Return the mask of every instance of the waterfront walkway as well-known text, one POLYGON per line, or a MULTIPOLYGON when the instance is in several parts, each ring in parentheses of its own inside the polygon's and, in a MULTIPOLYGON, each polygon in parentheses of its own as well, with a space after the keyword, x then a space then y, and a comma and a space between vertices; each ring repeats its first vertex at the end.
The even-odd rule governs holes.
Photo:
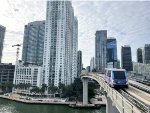
POLYGON ((0 98, 8 99, 10 100, 19 102, 29 104, 45 104, 60 105, 69 105, 71 107, 75 107, 71 105, 74 105, 80 107, 93 107, 93 108, 97 105, 99 104, 99 106, 104 105, 106 105, 105 101, 103 101, 99 102, 95 101, 91 104, 86 105, 88 106, 83 106, 81 102, 77 102, 77 103, 74 101, 66 101, 66 99, 58 98, 34 98, 30 97, 22 96, 18 94, 11 93, 11 94, 6 95, 8 96, 4 95, 0 95, 0 98))
POLYGON ((56 98, 34 98, 18 95, 20 94, 11 94, 7 96, 4 95, 0 95, 0 98, 8 99, 11 100, 24 103, 31 104, 57 104, 60 105, 58 104, 62 105, 67 105, 76 103, 74 102, 68 102, 70 101, 66 102, 64 99, 56 98))

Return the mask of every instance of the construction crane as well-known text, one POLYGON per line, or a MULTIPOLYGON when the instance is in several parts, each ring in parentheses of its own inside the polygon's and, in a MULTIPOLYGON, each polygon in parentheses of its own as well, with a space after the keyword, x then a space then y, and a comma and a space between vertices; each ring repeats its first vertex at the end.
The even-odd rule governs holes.
POLYGON ((12 45, 12 47, 17 47, 16 57, 16 61, 18 61, 19 55, 20 46, 23 44, 15 44, 17 45, 12 45))

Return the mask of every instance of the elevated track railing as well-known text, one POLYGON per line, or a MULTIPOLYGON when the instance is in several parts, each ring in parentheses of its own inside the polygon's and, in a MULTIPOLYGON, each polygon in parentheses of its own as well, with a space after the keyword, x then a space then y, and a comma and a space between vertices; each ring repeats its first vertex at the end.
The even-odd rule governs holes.
POLYGON ((138 109, 135 105, 130 102, 117 91, 109 86, 105 81, 100 75, 101 74, 93 73, 85 73, 81 75, 82 80, 83 79, 86 78, 93 79, 99 83, 102 88, 103 88, 107 95, 112 101, 113 102, 120 113, 142 113, 142 111, 138 109))
POLYGON ((139 108, 142 112, 143 113, 149 113, 148 110, 149 112, 149 107, 144 103, 138 99, 139 98, 134 97, 127 92, 122 90, 119 92, 128 100, 133 104, 139 108))

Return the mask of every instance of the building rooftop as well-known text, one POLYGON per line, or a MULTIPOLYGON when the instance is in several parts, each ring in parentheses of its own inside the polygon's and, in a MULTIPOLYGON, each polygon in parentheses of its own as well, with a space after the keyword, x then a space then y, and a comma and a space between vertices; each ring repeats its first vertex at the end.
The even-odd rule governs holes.
POLYGON ((1 25, 0 24, 0 28, 2 28, 6 29, 6 27, 1 25))
POLYGON ((121 46, 124 47, 130 47, 130 45, 123 45, 125 46, 121 46))
POLYGON ((150 47, 150 44, 145 44, 145 47, 150 47))

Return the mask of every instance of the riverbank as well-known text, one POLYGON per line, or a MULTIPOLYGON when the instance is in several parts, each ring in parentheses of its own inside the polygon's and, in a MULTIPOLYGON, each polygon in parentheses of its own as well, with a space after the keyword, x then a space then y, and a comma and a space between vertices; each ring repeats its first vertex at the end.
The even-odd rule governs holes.
POLYGON ((81 109, 80 108, 78 109, 69 107, 68 105, 52 105, 36 104, 26 104, 18 102, 12 101, 6 99, 0 98, 0 113, 106 113, 106 107, 102 107, 99 109, 89 109, 85 108, 81 109))
POLYGON ((1 98, 14 101, 23 103, 28 104, 46 104, 61 105, 66 105, 73 104, 76 102, 64 102, 60 100, 62 99, 56 99, 58 98, 52 99, 43 99, 39 98, 37 99, 29 98, 31 99, 15 94, 11 94, 10 96, 0 95, 0 99, 1 98))
POLYGON ((0 95, 0 99, 1 98, 14 101, 23 103, 28 104, 36 104, 51 105, 66 105, 70 107, 77 108, 100 108, 102 106, 106 105, 105 101, 102 101, 98 102, 94 101, 94 103, 86 105, 86 106, 81 103, 82 102, 69 101, 65 101, 65 99, 57 98, 33 98, 22 96, 18 94, 13 94, 12 92, 12 94, 5 96, 7 95, 0 95))

